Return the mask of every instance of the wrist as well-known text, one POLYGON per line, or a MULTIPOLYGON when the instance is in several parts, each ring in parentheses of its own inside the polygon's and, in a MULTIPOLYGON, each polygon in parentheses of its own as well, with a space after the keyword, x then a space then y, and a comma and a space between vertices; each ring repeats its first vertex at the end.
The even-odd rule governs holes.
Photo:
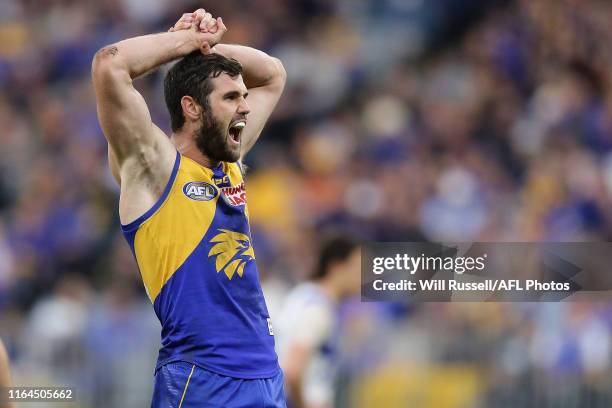
POLYGON ((199 32, 193 28, 184 30, 176 31, 170 33, 181 37, 179 46, 184 54, 188 54, 196 50, 202 49, 206 44, 210 45, 211 51, 212 51, 214 46, 216 50, 218 50, 219 42, 214 40, 214 36, 204 33, 199 32))
POLYGON ((196 31, 192 29, 187 29, 189 30, 182 30, 184 31, 187 38, 187 40, 189 48, 189 53, 193 51, 197 50, 201 48, 203 44, 201 38, 196 31))
POLYGON ((173 36, 176 49, 179 54, 184 56, 200 48, 201 46, 201 41, 198 37, 197 33, 190 29, 188 30, 179 30, 172 32, 167 33, 173 36))

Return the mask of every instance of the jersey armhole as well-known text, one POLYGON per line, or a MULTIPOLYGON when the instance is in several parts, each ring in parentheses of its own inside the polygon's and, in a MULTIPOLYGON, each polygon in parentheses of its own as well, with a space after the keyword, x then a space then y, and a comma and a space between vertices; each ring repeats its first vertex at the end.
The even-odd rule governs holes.
POLYGON ((180 166, 181 156, 177 150, 175 161, 172 172, 168 181, 162 194, 155 204, 147 211, 142 215, 135 220, 127 224, 121 224, 122 231, 125 233, 129 233, 139 228, 138 227, 155 213, 161 206, 167 198, 171 190, 177 175, 179 166, 180 166))

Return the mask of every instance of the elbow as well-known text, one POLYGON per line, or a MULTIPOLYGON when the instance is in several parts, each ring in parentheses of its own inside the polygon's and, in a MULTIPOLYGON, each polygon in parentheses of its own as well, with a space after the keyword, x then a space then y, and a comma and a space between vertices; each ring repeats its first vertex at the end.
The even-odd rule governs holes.
POLYGON ((95 53, 92 63, 92 76, 95 80, 96 78, 105 77, 114 72, 121 69, 121 63, 118 49, 116 45, 110 45, 102 48, 95 53))
POLYGON ((287 75, 286 71, 283 64, 281 60, 275 57, 272 57, 272 62, 274 66, 275 70, 275 76, 283 85, 286 83, 287 75))
POLYGON ((285 82, 287 82, 287 72, 284 67, 282 62, 277 58, 273 57, 269 57, 266 69, 267 73, 263 82, 260 86, 264 85, 273 90, 279 94, 282 93, 285 86, 285 82))
POLYGON ((111 45, 103 48, 96 52, 92 62, 92 68, 91 72, 93 84, 95 89, 104 89, 109 83, 124 84, 129 84, 132 82, 132 78, 127 68, 118 54, 117 46, 111 45))

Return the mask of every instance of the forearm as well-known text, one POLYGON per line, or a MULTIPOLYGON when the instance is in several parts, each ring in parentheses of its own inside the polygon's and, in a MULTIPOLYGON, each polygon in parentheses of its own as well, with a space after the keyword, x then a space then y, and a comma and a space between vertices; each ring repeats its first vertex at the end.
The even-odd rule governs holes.
POLYGON ((252 88, 270 85, 270 84, 284 82, 286 74, 281 62, 276 58, 270 56, 264 52, 250 47, 237 45, 221 44, 217 44, 213 50, 227 57, 235 59, 240 62, 243 68, 243 79, 248 89, 252 88))
POLYGON ((292 408, 305 408, 305 403, 303 398, 302 391, 301 381, 293 379, 287 382, 287 386, 289 393, 292 408))
POLYGON ((189 30, 179 31, 146 35, 127 39, 103 48, 97 53, 94 62, 94 69, 103 62, 111 64, 115 67, 127 71, 132 80, 153 70, 164 64, 184 56, 199 48, 199 43, 193 31, 189 30))
MULTIPOLYGON (((11 382, 8 357, 2 341, 0 339, 0 388, 7 387, 11 387, 11 382)), ((2 397, 0 397, 0 406, 2 401, 2 397)), ((13 406, 9 404, 10 408, 13 406)))
POLYGON ((12 386, 8 364, 5 360, 4 362, 0 362, 0 407, 7 408, 12 408, 15 406, 10 402, 6 402, 5 399, 8 396, 4 392, 5 389, 12 386))

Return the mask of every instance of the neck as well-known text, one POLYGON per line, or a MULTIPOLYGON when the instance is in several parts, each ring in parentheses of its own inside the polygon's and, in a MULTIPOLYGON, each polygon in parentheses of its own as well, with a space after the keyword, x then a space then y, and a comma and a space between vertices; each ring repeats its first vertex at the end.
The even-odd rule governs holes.
POLYGON ((171 134, 170 139, 180 154, 193 160, 203 166, 211 169, 218 166, 219 162, 208 157, 199 150, 192 135, 190 135, 185 131, 179 131, 171 134))

